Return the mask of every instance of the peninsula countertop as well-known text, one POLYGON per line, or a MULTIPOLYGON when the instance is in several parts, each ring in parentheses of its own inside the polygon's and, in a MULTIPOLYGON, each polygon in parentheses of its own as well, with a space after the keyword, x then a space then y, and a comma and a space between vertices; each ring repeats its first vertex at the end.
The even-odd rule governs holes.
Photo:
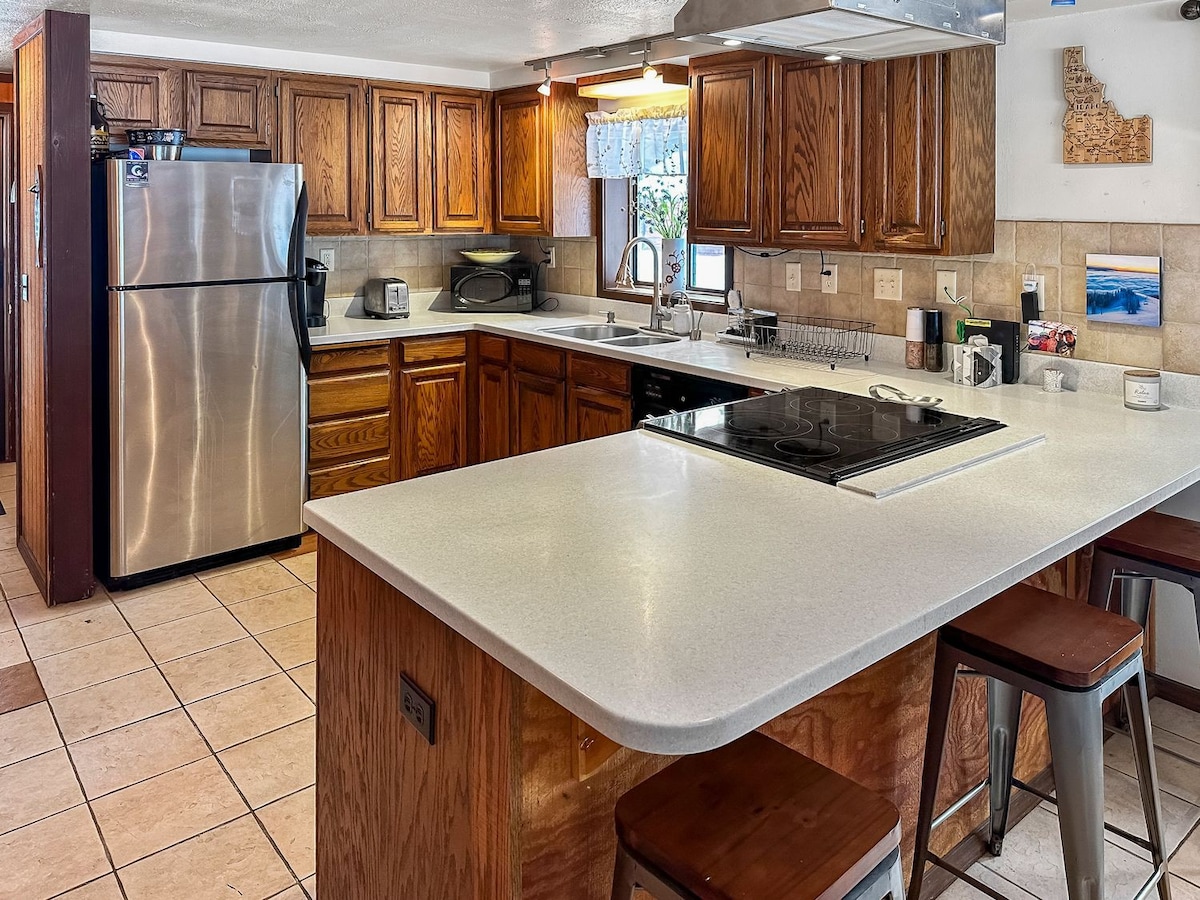
MULTIPOLYGON (((1126 410, 1116 395, 1096 393, 1047 394, 1025 384, 982 390, 954 386, 943 379, 936 388, 949 411, 987 417, 1046 434, 1046 442, 881 500, 645 432, 632 432, 310 503, 305 518, 314 529, 537 688, 622 745, 657 754, 696 752, 725 744, 823 691, 1200 480, 1200 410, 1181 408, 1149 413, 1126 410)), ((932 377, 883 366, 797 368, 750 361, 775 372, 774 386, 813 384, 861 394, 880 379, 914 393, 929 393, 932 377)), ((704 341, 695 352, 729 352, 704 341)))

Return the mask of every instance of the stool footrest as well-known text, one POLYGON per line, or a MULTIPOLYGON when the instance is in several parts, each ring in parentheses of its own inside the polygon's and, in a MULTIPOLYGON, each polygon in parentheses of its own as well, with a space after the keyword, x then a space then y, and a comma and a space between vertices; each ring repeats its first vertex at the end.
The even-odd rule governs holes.
POLYGON ((956 867, 935 854, 929 853, 927 858, 929 862, 948 872, 957 879, 966 883, 995 900, 1012 900, 963 870, 956 867))
POLYGON ((989 787, 990 779, 986 778, 964 794, 933 820, 931 828, 937 828, 959 811, 973 799, 989 787))
MULTIPOLYGON (((1109 823, 1104 821, 1103 826, 1105 830, 1117 835, 1135 844, 1149 852, 1153 852, 1154 846, 1147 840, 1109 823)), ((1013 786, 1032 794, 1049 803, 1058 806, 1057 798, 1014 778, 1012 782, 1013 786)))

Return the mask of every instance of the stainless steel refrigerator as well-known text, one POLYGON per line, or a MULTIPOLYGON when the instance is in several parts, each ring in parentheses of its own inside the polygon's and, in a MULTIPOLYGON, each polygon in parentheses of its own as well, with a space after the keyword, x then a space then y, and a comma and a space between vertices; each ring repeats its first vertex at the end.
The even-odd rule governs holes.
POLYGON ((111 160, 105 164, 107 235, 107 516, 107 579, 112 586, 131 586, 297 542, 303 529, 301 509, 305 498, 305 370, 309 351, 303 313, 304 239, 307 207, 301 166, 285 164, 111 160))

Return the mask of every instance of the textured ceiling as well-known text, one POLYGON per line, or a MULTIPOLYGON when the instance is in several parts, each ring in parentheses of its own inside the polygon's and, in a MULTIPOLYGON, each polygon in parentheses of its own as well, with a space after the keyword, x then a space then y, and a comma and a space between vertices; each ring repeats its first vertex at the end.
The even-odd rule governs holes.
POLYGON ((75 0, 0 0, 0 67, 9 69, 11 36, 45 7, 90 13, 94 29, 291 50, 492 72, 518 65, 527 59, 669 31, 682 0, 401 0, 350 0, 344 3, 319 0, 75 0))

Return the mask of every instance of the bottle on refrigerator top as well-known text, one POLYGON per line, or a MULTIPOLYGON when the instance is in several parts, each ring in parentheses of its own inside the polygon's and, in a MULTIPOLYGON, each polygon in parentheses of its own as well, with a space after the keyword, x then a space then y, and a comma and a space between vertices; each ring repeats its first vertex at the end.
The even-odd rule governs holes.
POLYGON ((99 100, 96 94, 90 94, 90 109, 91 135, 90 139, 91 155, 92 160, 108 158, 109 153, 109 130, 106 110, 103 103, 99 100))

